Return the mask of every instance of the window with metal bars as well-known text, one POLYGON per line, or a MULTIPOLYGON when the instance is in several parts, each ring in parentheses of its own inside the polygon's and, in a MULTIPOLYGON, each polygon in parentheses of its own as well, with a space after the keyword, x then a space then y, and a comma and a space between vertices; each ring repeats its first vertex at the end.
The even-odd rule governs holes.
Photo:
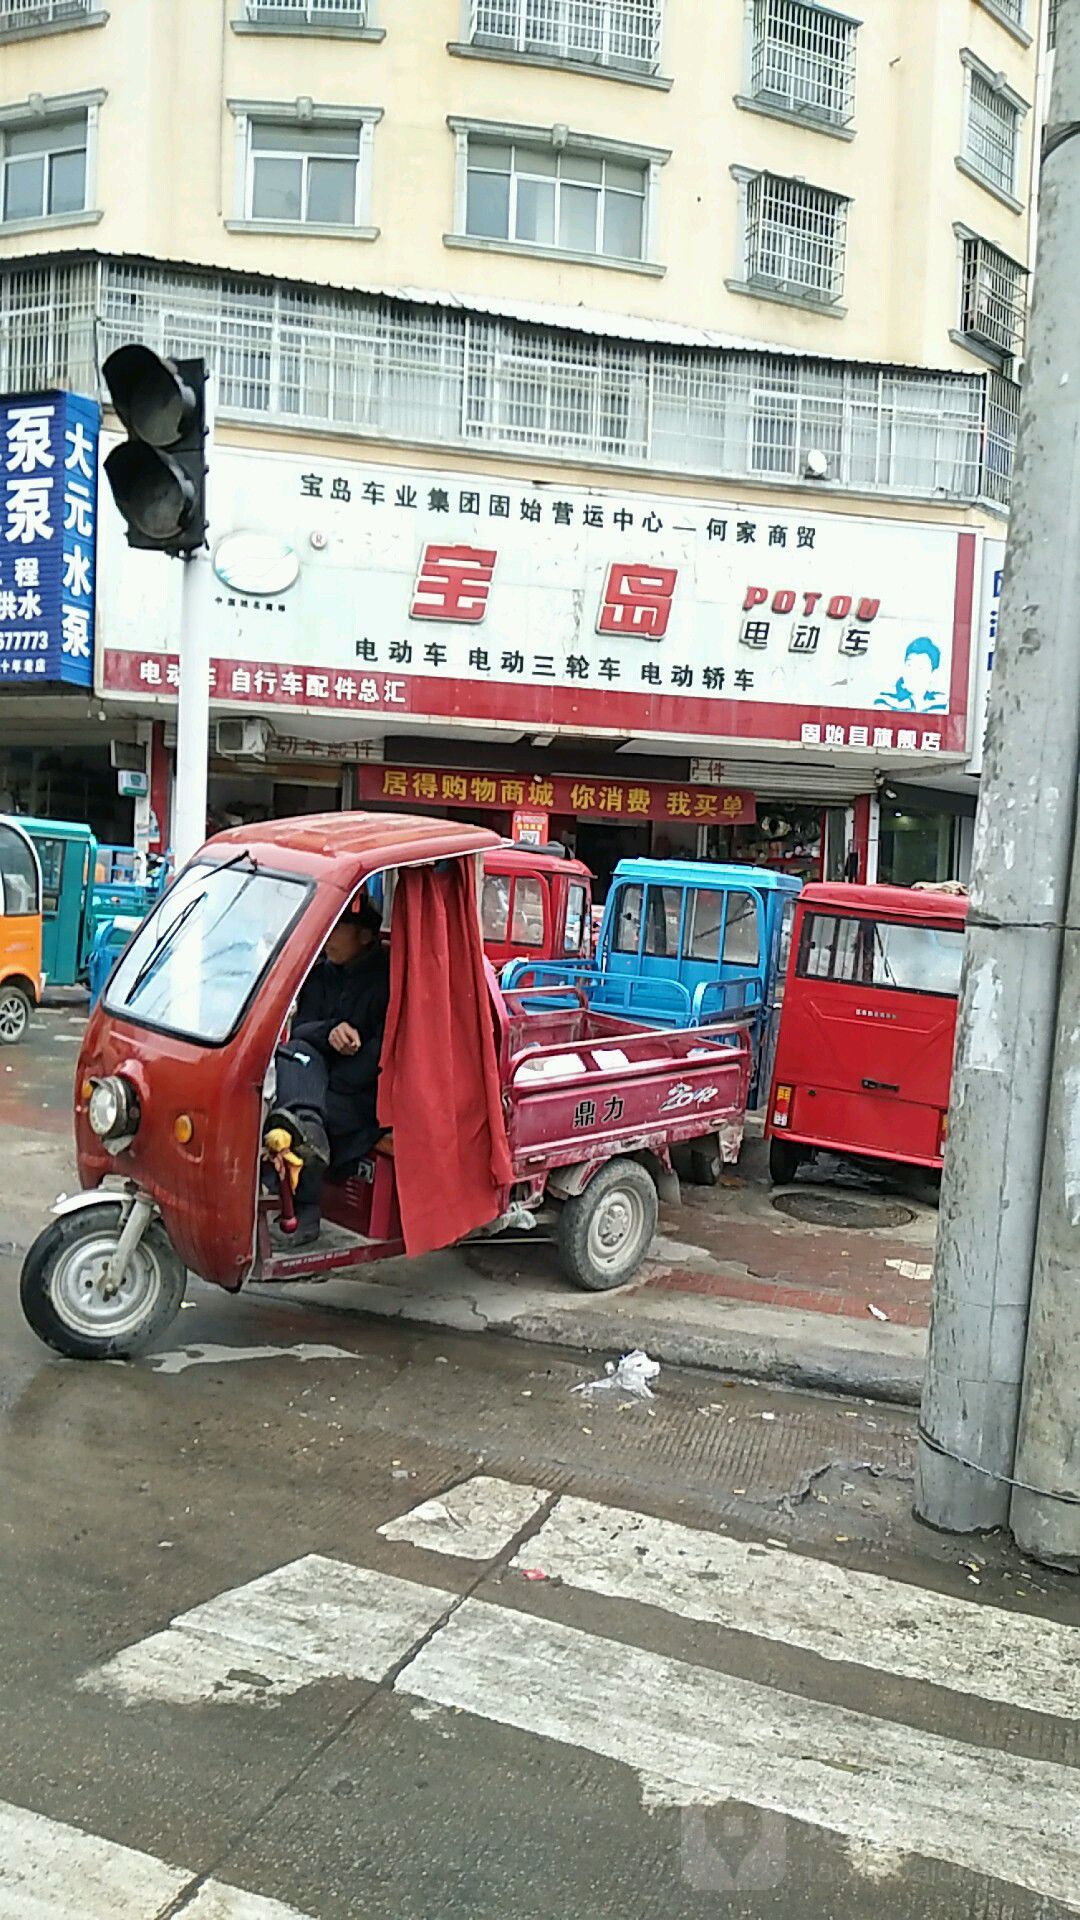
POLYGON ((371 0, 240 0, 241 12, 240 17, 250 25, 272 27, 304 26, 360 29, 370 25, 371 0))
POLYGON ((835 304, 842 296, 845 258, 847 200, 841 195, 764 172, 750 177, 745 183, 745 275, 747 283, 825 304, 835 304))
POLYGON ((1025 310, 1025 269, 996 247, 976 236, 965 236, 962 241, 960 330, 974 340, 992 346, 1008 357, 1021 354, 1023 345, 1025 310))
POLYGON ((18 32, 29 32, 54 26, 75 25, 89 21, 91 17, 99 12, 101 0, 0 0, 0 37, 18 32))
POLYGON ((1048 45, 1051 49, 1056 46, 1056 40, 1059 6, 1059 0, 1048 0, 1047 19, 1047 37, 1048 45))
POLYGON ((836 125, 846 125, 853 115, 857 24, 845 16, 802 0, 753 0, 750 90, 753 99, 836 125))
POLYGON ((663 0, 470 0, 468 36, 472 43, 559 60, 572 61, 642 73, 655 73, 659 66, 663 19, 663 0))
POLYGON ((993 7, 1017 27, 1022 29, 1025 25, 1025 19, 1027 8, 1027 0, 992 0, 993 7))
POLYGON ((626 473, 664 469, 708 479, 800 479, 812 449, 828 453, 832 484, 882 496, 1008 502, 1016 433, 1017 387, 1001 373, 926 373, 723 348, 693 350, 569 332, 418 302, 106 259, 0 268, 0 392, 55 387, 98 393, 98 360, 131 339, 180 358, 205 352, 215 372, 220 414, 256 424, 326 427, 358 439, 429 445, 439 457, 451 448, 575 459, 626 473))
POLYGON ((965 158, 979 175, 995 187, 1011 197, 1015 194, 1019 140, 1020 110, 1010 97, 979 71, 972 69, 969 74, 968 103, 965 144, 965 158))

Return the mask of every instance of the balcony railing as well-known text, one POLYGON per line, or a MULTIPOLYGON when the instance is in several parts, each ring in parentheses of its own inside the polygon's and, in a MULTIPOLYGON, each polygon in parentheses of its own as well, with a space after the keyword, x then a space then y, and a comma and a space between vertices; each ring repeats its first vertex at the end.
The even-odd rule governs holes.
POLYGON ((99 0, 0 0, 0 37, 12 33, 66 24, 75 24, 90 17, 96 11, 99 0))
POLYGON ((628 71, 654 74, 659 66, 664 0, 471 0, 469 37, 473 44, 628 71))
POLYGON ((286 27, 297 24, 360 29, 368 25, 370 17, 370 0, 244 0, 242 17, 251 25, 270 27, 286 27))
POLYGON ((1024 269, 1007 255, 981 238, 973 237, 964 240, 962 270, 961 329, 964 333, 995 348, 1010 358, 1022 352, 1025 314, 1024 269))

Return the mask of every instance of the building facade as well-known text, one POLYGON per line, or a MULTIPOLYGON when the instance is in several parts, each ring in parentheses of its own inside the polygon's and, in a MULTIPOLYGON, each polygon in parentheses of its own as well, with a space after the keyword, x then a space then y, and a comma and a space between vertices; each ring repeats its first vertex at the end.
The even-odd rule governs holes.
MULTIPOLYGON (((99 394, 100 359, 129 338, 173 354, 206 353, 216 377, 210 551, 192 591, 215 654, 212 804, 228 813, 355 802, 460 808, 505 827, 521 779, 552 792, 552 825, 604 870, 619 852, 655 847, 767 857, 809 872, 884 859, 888 878, 962 866, 979 695, 988 542, 1002 540, 1009 493, 1032 231, 1033 154, 1047 51, 1039 0, 877 0, 865 19, 803 0, 156 0, 0 0, 0 392, 99 394)), ((6 777, 16 803, 49 748, 101 757, 103 736, 153 740, 156 803, 139 821, 167 838, 168 755, 179 639, 178 568, 127 550, 105 497, 98 540, 95 690, 54 699, 13 676, 0 692, 17 763, 6 777)))

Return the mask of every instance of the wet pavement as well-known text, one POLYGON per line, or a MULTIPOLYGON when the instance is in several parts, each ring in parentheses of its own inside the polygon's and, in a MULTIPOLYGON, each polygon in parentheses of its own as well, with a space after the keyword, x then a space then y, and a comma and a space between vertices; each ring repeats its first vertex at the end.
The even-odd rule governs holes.
POLYGON ((131 1364, 70 1364, 38 1347, 17 1309, 18 1247, 41 1218, 40 1186, 71 1184, 65 1132, 50 1117, 69 1096, 75 1051, 65 1012, 0 1071, 0 1139, 10 1170, 0 1211, 0 1518, 5 1596, 0 1628, 0 1919, 384 1920, 772 1916, 795 1920, 1050 1920, 1080 1909, 1080 1589, 993 1541, 932 1535, 910 1517, 913 1416, 906 1409, 662 1370, 653 1401, 572 1392, 602 1370, 585 1354, 372 1318, 345 1285, 226 1298, 196 1282, 160 1351, 131 1364))

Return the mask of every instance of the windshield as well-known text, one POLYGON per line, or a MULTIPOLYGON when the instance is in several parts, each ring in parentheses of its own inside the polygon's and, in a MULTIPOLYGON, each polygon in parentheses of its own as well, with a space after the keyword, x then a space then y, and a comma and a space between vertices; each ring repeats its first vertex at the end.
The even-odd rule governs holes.
POLYGON ((105 1002, 109 1011, 213 1045, 229 1038, 279 945, 308 898, 309 888, 304 881, 258 871, 246 854, 236 863, 199 862, 185 870, 136 934, 110 981, 105 1002))

